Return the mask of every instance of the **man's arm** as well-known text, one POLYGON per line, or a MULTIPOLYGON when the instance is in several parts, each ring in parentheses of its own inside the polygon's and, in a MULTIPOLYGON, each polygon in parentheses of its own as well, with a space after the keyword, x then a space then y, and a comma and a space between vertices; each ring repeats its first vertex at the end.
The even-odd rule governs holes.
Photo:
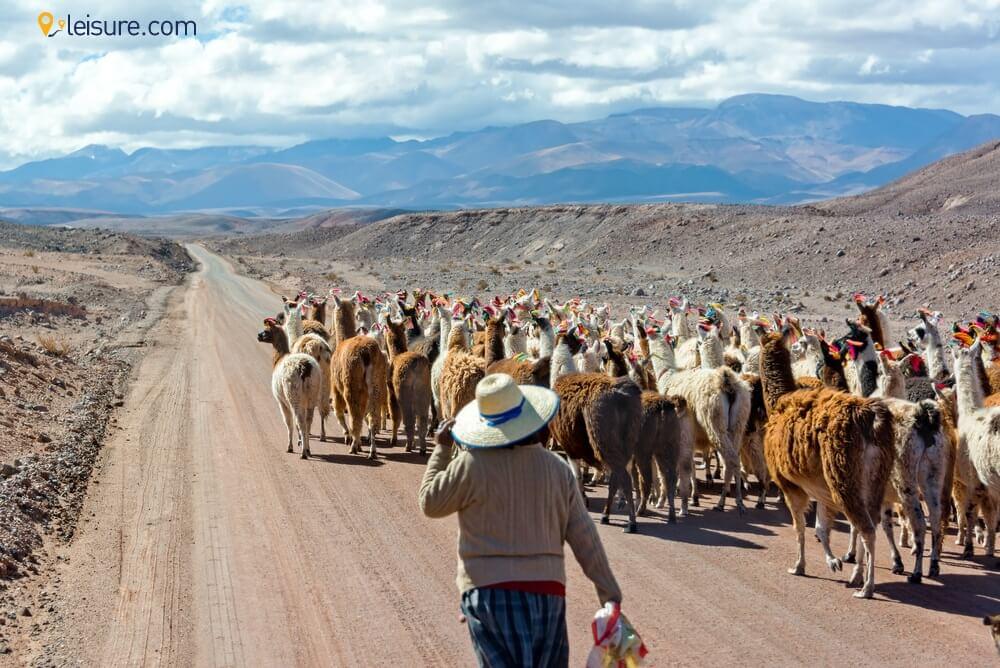
POLYGON ((474 486, 471 480, 471 472, 467 455, 462 455, 452 460, 453 443, 450 434, 450 423, 445 423, 436 437, 437 444, 429 459, 422 481, 419 493, 419 501, 422 512, 428 517, 437 518, 443 517, 459 511, 470 503, 474 486))
POLYGON ((595 525, 588 512, 576 481, 571 474, 569 482, 569 509, 566 533, 566 539, 584 573, 594 583, 601 605, 611 601, 621 602, 622 594, 612 571, 595 525))

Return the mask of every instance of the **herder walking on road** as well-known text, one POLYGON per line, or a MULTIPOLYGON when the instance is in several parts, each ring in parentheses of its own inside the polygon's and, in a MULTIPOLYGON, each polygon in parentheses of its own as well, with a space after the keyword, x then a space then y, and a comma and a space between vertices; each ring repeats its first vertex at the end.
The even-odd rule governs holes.
POLYGON ((457 583, 462 595, 461 603, 480 667, 523 666, 568 666, 569 650, 565 617, 565 575, 563 542, 568 542, 585 575, 595 584, 600 603, 622 601, 620 591, 572 470, 565 461, 545 448, 547 425, 559 408, 559 397, 546 387, 518 386, 508 374, 493 374, 481 380, 476 389, 476 401, 465 406, 453 421, 442 424, 418 494, 421 508, 428 517, 439 518, 458 512, 459 532, 457 583), (451 458, 456 442, 461 452, 451 458))

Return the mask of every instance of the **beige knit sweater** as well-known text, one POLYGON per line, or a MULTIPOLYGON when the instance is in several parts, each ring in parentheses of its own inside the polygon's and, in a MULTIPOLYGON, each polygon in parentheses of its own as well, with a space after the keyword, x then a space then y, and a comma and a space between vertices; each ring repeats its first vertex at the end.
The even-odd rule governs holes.
POLYGON ((420 507, 427 517, 440 518, 457 512, 459 523, 457 584, 461 592, 487 585, 515 581, 565 581, 563 544, 568 543, 587 577, 594 583, 602 605, 610 600, 621 601, 621 592, 612 572, 595 526, 587 511, 573 473, 566 462, 540 445, 527 445, 511 448, 462 451, 452 459, 452 448, 438 445, 430 457, 419 493, 420 507))

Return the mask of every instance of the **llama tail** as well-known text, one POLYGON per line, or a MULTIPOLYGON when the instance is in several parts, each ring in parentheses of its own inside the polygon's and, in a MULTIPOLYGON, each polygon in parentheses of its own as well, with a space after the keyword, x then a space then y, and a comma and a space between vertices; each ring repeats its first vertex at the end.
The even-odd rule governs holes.
POLYGON ((311 375, 313 368, 313 363, 311 359, 303 358, 297 361, 296 372, 303 381, 306 381, 311 375))
POLYGON ((936 402, 931 400, 923 400, 918 403, 918 412, 916 417, 915 426, 918 433, 925 448, 929 448, 937 445, 938 439, 941 429, 941 417, 940 410, 936 402))

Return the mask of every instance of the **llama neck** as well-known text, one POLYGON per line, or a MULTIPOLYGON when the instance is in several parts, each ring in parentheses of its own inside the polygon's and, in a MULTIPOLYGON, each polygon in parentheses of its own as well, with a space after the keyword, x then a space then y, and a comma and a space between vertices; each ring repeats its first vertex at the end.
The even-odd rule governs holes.
POLYGON ((488 323, 486 332, 485 353, 486 365, 487 367, 494 362, 505 358, 503 327, 502 323, 492 321, 488 323))
POLYGON ((873 398, 891 398, 906 399, 906 386, 905 379, 901 372, 898 368, 894 367, 887 370, 884 367, 877 381, 876 389, 870 396, 873 398))
POLYGON ((325 326, 326 324, 326 302, 318 303, 313 305, 312 318, 321 324, 325 326))
POLYGON ((357 328, 355 318, 355 313, 353 307, 346 303, 340 305, 335 309, 334 318, 334 327, 338 343, 344 341, 357 335, 357 328))
POLYGON ((452 326, 449 334, 447 348, 448 352, 458 351, 465 352, 468 348, 464 324, 459 323, 452 326))
POLYGON ((664 374, 674 371, 676 367, 673 348, 667 342, 660 338, 650 340, 650 358, 655 376, 658 380, 664 374))
POLYGON ((775 336, 762 343, 760 357, 760 366, 762 387, 767 408, 770 412, 780 397, 797 389, 792 370, 789 351, 779 337, 775 336))
POLYGON ((290 310, 286 310, 286 317, 285 332, 289 341, 295 341, 303 335, 303 327, 300 307, 297 306, 290 310))
POLYGON ((929 335, 925 356, 927 364, 927 370, 928 374, 932 379, 939 380, 947 376, 948 372, 944 357, 944 350, 939 341, 937 335, 929 335))
POLYGON ((407 352, 407 340, 405 334, 389 328, 386 332, 385 339, 390 361, 397 355, 407 352))
POLYGON ((710 336, 700 344, 701 368, 706 369, 713 369, 721 367, 724 362, 724 350, 720 339, 715 336, 710 336))
POLYGON ((539 357, 552 357, 554 353, 554 336, 550 323, 539 327, 539 357))
POLYGON ((441 351, 446 351, 448 347, 452 325, 451 319, 444 314, 439 313, 439 342, 441 351))
POLYGON ((565 341, 561 341, 553 350, 551 360, 551 369, 550 373, 551 385, 554 388, 555 382, 558 378, 572 373, 576 373, 577 369, 573 353, 565 341))
POLYGON ((684 339, 691 336, 690 328, 686 312, 682 311, 675 312, 671 321, 671 335, 678 339, 684 339))
POLYGON ((527 353, 526 335, 520 329, 517 333, 508 333, 504 338, 504 352, 506 357, 513 357, 519 354, 527 353))
POLYGON ((984 405, 984 392, 971 355, 957 364, 955 377, 956 381, 955 392, 960 417, 970 415, 984 405))
POLYGON ((290 353, 288 338, 284 330, 280 328, 276 327, 272 329, 273 336, 272 341, 273 352, 272 363, 272 368, 276 367, 281 360, 290 353))

